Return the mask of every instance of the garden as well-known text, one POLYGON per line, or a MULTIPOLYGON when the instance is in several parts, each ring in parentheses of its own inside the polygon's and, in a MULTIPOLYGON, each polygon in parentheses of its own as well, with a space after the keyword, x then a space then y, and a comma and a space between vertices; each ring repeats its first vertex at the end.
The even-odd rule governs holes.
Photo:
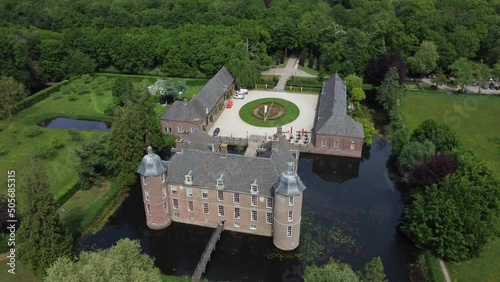
POLYGON ((295 120, 299 116, 300 112, 299 108, 295 104, 283 99, 275 98, 266 98, 264 99, 259 99, 246 104, 240 109, 239 115, 242 120, 251 125, 262 127, 274 127, 278 125, 282 125, 287 124, 295 120))

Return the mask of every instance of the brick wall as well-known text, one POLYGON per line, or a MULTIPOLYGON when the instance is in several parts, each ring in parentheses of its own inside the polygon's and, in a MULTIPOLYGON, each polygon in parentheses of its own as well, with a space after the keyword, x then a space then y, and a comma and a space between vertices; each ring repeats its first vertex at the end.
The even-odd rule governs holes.
POLYGON ((363 139, 361 138, 344 137, 325 135, 321 135, 319 134, 315 136, 315 141, 314 145, 315 147, 312 151, 312 153, 330 155, 354 157, 360 158, 361 156, 363 145, 363 139), (338 142, 338 148, 335 147, 336 143, 334 142, 338 142), (350 147, 353 145, 353 148, 350 147))
POLYGON ((157 230, 162 229, 170 225, 171 221, 171 210, 168 204, 169 199, 164 197, 164 190, 166 193, 167 187, 165 174, 162 176, 151 176, 147 177, 141 176, 141 182, 144 206, 147 224, 149 228, 157 230), (166 202, 168 206, 164 206, 166 202))

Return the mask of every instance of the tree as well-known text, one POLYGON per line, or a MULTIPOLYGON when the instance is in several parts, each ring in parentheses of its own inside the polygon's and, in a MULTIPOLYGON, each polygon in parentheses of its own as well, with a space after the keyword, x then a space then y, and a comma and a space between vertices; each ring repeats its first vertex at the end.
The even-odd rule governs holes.
POLYGON ((349 93, 355 88, 361 88, 362 90, 363 84, 363 79, 360 77, 354 74, 350 74, 346 76, 344 80, 345 80, 347 91, 349 93))
POLYGON ((350 97, 354 103, 358 104, 366 98, 366 95, 362 88, 356 87, 351 90, 351 94, 350 97))
POLYGON ((431 157, 431 158, 424 162, 415 166, 410 179, 410 186, 416 190, 431 186, 432 185, 437 183, 446 176, 453 173, 457 170, 458 166, 458 162, 456 156, 451 156, 445 153, 441 153, 431 157))
POLYGON ((87 281, 108 281, 112 282, 127 281, 162 281, 160 270, 154 266, 154 260, 147 255, 141 253, 141 248, 139 242, 128 239, 122 239, 109 249, 92 252, 82 252, 77 260, 73 261, 68 258, 59 258, 47 271, 47 276, 45 281, 49 282, 64 281, 70 282, 87 281))
POLYGON ((116 78, 113 83, 112 89, 111 89, 113 97, 113 107, 123 106, 128 97, 134 94, 135 91, 132 83, 129 79, 119 76, 121 77, 116 78))
POLYGON ((468 60, 465 58, 461 58, 457 60, 451 65, 450 64, 450 68, 452 72, 455 77, 456 82, 461 88, 462 93, 467 85, 472 85, 474 77, 474 68, 473 63, 468 60))
POLYGON ((391 138, 390 142, 391 152, 392 150, 392 155, 397 156, 395 157, 399 156, 404 146, 409 142, 410 138, 410 132, 407 127, 403 127, 403 128, 396 130, 391 138))
POLYGON ((376 99, 378 103, 382 106, 387 113, 390 113, 394 108, 398 107, 401 94, 405 91, 400 84, 399 80, 399 76, 398 72, 396 68, 391 68, 387 73, 384 80, 381 85, 381 86, 377 88, 377 95, 376 99))
POLYGON ((478 94, 481 94, 481 90, 483 87, 486 88, 489 82, 489 79, 491 75, 491 71, 489 67, 486 64, 482 63, 474 63, 474 73, 477 83, 478 89, 478 94))
POLYGON ((458 136, 448 125, 444 124, 439 124, 433 120, 426 120, 419 125, 413 132, 410 139, 412 141, 416 141, 423 142, 427 140, 431 141, 435 146, 437 152, 450 152, 457 148, 462 144, 458 136))
POLYGON ((25 175, 23 181, 23 188, 27 196, 25 200, 26 211, 30 211, 24 215, 18 234, 19 250, 19 258, 33 271, 38 275, 42 275, 49 266, 59 257, 70 256, 72 247, 72 238, 67 229, 62 225, 57 212, 57 207, 50 190, 48 177, 44 169, 41 165, 35 158, 31 157, 24 169, 25 175))
POLYGON ((416 165, 425 161, 435 154, 435 147, 433 143, 427 140, 421 143, 416 141, 412 141, 406 144, 402 149, 400 154, 398 158, 397 164, 398 168, 402 173, 411 171, 416 165))
POLYGON ((11 77, 0 76, 0 89, 3 89, 0 92, 0 108, 6 112, 9 118, 12 118, 12 111, 14 108, 16 103, 23 99, 26 95, 26 91, 23 85, 17 82, 11 77))
POLYGON ((78 50, 75 51, 71 50, 66 58, 62 62, 63 67, 66 73, 66 77, 70 78, 76 76, 84 74, 90 74, 94 72, 97 65, 94 60, 87 55, 78 50))
POLYGON ((330 282, 334 281, 351 282, 358 282, 360 281, 357 275, 352 270, 350 265, 341 263, 338 263, 332 259, 328 263, 323 266, 318 268, 316 265, 307 266, 304 275, 304 282, 330 282))
POLYGON ((373 140, 373 134, 375 133, 375 129, 374 125, 372 121, 366 118, 362 117, 355 117, 355 120, 359 122, 363 125, 364 133, 364 143, 367 145, 371 145, 373 140))
POLYGON ((437 49, 435 44, 431 41, 423 41, 419 48, 413 57, 408 57, 408 65, 414 73, 422 75, 426 75, 432 72, 437 66, 437 61, 439 57, 437 49))
POLYGON ((448 81, 448 79, 446 75, 445 75, 441 69, 439 69, 437 73, 435 75, 431 80, 431 82, 435 84, 436 88, 437 88, 441 85, 445 85, 448 81))
POLYGON ((109 158, 110 160, 109 143, 109 138, 102 135, 97 138, 92 138, 84 141, 75 151, 76 154, 80 160, 80 163, 78 169, 80 180, 80 187, 83 189, 87 189, 93 186, 97 182, 98 182, 103 175, 107 173, 110 167, 109 158))
POLYGON ((382 261, 380 257, 375 257, 369 262, 365 265, 365 269, 364 274, 361 280, 363 282, 387 282, 382 261))
POLYGON ((253 88, 260 80, 260 68, 258 64, 254 61, 250 60, 248 52, 244 44, 238 43, 235 47, 232 54, 230 59, 226 65, 227 68, 235 78, 237 86, 240 87, 253 88))

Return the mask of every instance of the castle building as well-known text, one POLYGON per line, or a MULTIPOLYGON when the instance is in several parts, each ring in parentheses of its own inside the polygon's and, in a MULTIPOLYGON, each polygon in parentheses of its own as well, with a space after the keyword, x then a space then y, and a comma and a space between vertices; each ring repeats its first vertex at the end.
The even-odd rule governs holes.
POLYGON ((150 229, 162 229, 168 227, 172 221, 215 228, 218 224, 223 223, 226 230, 271 237, 276 247, 283 250, 293 250, 299 245, 303 190, 307 189, 297 174, 297 167, 299 152, 282 136, 278 134, 258 148, 254 156, 242 156, 228 153, 227 144, 221 144, 203 131, 196 129, 185 138, 176 139, 175 152, 168 162, 164 161, 149 148, 137 171, 140 175, 147 224, 150 229))

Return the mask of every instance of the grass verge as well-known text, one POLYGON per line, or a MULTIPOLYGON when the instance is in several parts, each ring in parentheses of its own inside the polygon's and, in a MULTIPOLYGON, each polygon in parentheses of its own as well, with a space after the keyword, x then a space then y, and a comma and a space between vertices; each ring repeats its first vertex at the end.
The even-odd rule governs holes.
POLYGON ((429 273, 431 281, 436 282, 446 282, 446 280, 439 263, 438 259, 429 252, 428 251, 424 253, 424 255, 425 259, 429 273))
POLYGON ((241 119, 247 123, 255 126, 264 127, 274 127, 278 125, 284 125, 289 123, 296 119, 299 116, 300 112, 299 108, 294 104, 286 100, 277 98, 267 98, 263 99, 259 99, 246 104, 240 110, 239 114, 241 119), (265 122, 262 120, 257 118, 252 115, 252 111, 254 107, 263 103, 278 103, 284 106, 286 113, 283 117, 275 120, 269 120, 265 122))

